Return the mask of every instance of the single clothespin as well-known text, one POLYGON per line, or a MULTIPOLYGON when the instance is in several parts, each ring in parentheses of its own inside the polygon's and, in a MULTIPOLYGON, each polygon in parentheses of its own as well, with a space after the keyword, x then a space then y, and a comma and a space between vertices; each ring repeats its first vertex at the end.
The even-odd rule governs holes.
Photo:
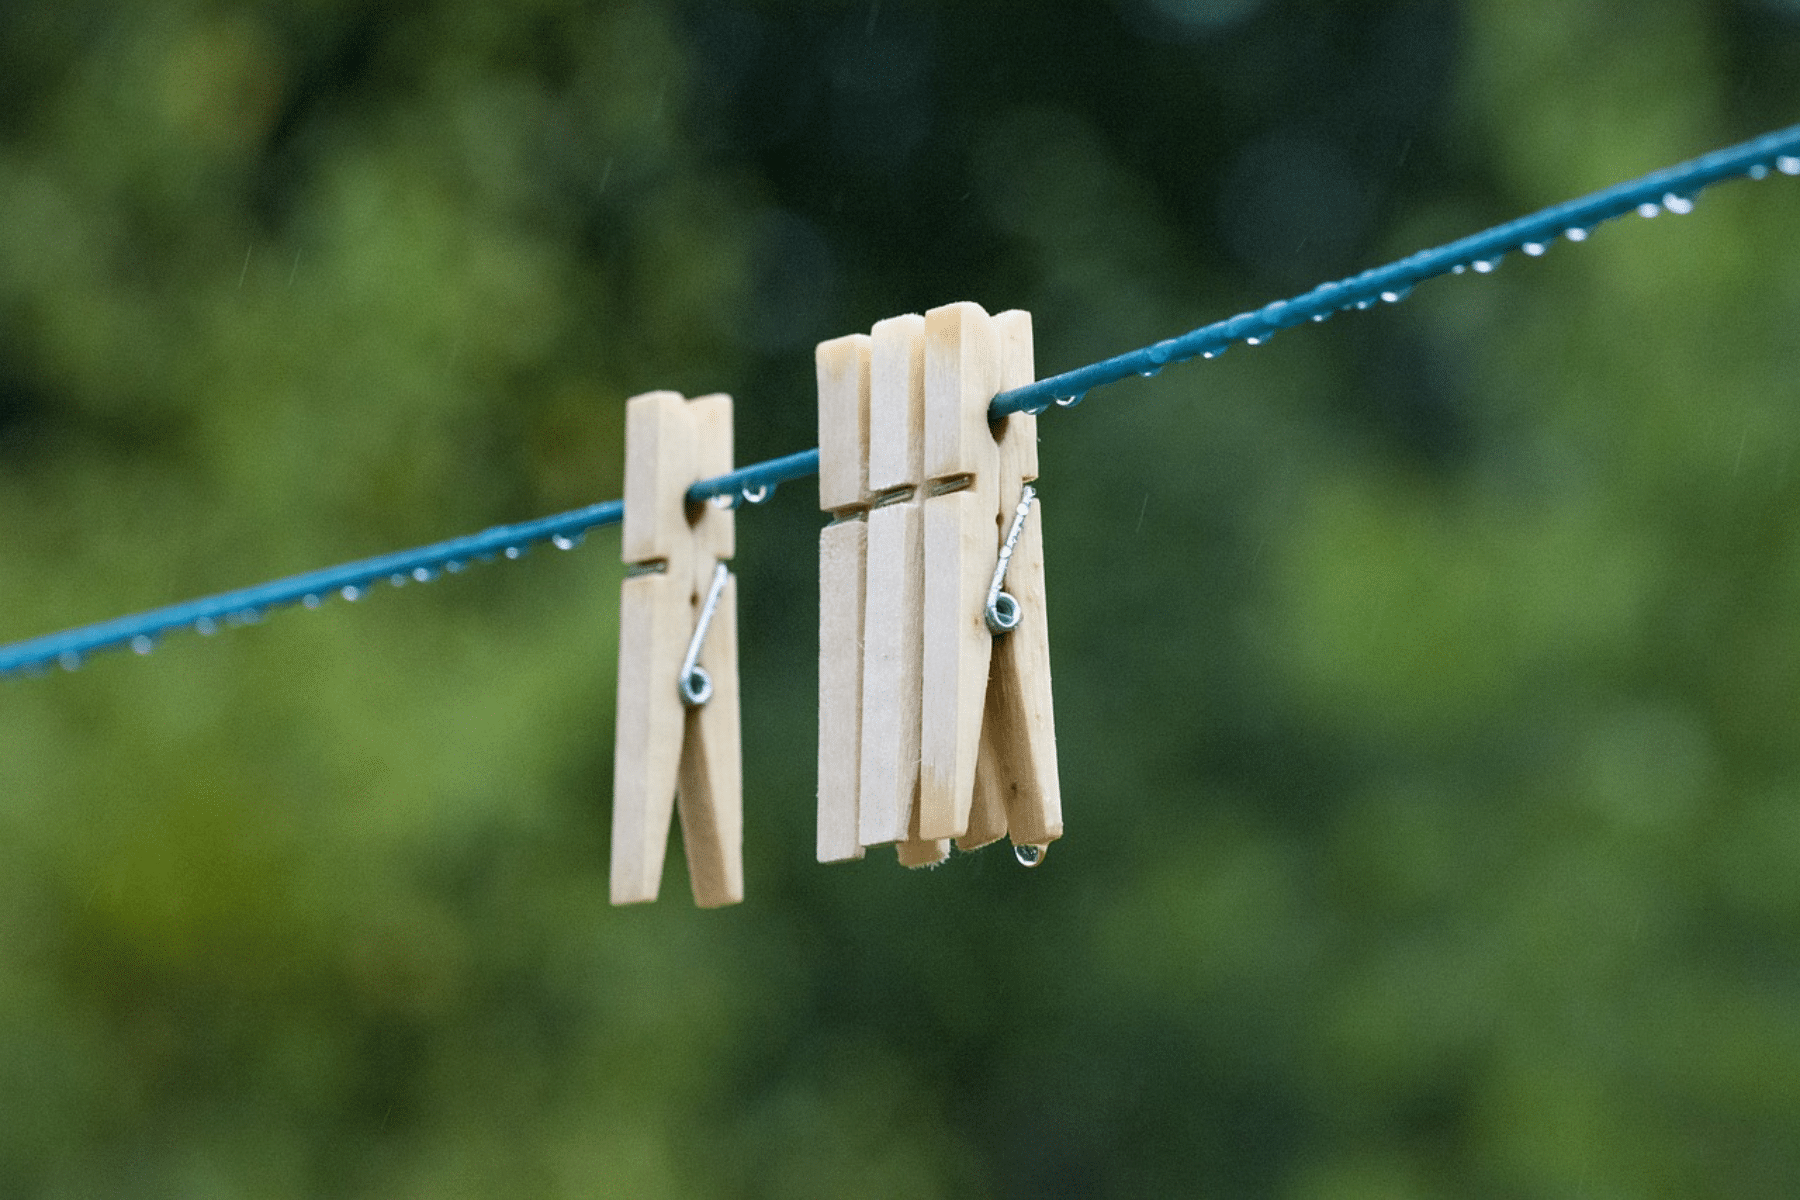
POLYGON ((736 625, 735 581, 725 562, 734 555, 734 513, 713 503, 689 507, 685 494, 694 483, 732 470, 731 397, 714 395, 688 400, 673 392, 651 392, 627 403, 622 558, 631 569, 622 584, 610 894, 614 905, 655 900, 660 884, 672 809, 678 806, 695 903, 712 908, 742 901, 742 785, 736 625))
POLYGON ((1029 314, 1014 311, 992 317, 974 303, 959 303, 932 310, 925 317, 924 594, 923 693, 919 835, 928 838, 957 838, 968 849, 1007 834, 1036 861, 1042 846, 1062 833, 1060 787, 1055 758, 1042 552, 1041 509, 1025 485, 1037 475, 1035 417, 1018 413, 991 427, 987 409, 995 393, 1031 381, 1033 370, 1029 314))
POLYGON ((858 333, 819 344, 815 356, 819 398, 818 423, 820 453, 819 506, 833 518, 820 534, 820 624, 817 858, 822 864, 862 858, 858 794, 861 774, 863 640, 869 497, 868 481, 871 338, 858 333))

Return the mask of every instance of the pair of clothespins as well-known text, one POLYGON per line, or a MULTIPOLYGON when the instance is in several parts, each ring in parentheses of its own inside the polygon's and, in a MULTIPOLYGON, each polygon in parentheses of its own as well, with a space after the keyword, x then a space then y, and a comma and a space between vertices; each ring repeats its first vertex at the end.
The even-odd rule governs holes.
POLYGON ((694 483, 732 470, 732 406, 730 396, 714 395, 689 400, 666 390, 637 396, 627 402, 622 557, 629 569, 621 591, 610 896, 614 905, 654 900, 658 893, 673 807, 678 805, 693 895, 701 908, 742 901, 742 779, 737 659, 735 581, 725 562, 734 555, 734 514, 728 506, 687 504, 686 493, 694 483))
POLYGON ((870 334, 838 338, 818 346, 820 506, 834 518, 821 534, 818 858, 822 863, 860 858, 866 846, 894 842, 907 866, 931 865, 947 857, 951 838, 966 851, 1010 835, 1022 862, 1032 865, 1063 829, 1051 697, 1040 508, 1028 484, 1037 476, 1036 417, 1021 412, 990 426, 987 410, 993 395, 1034 379, 1030 314, 1014 311, 992 316, 970 302, 877 322, 870 334))

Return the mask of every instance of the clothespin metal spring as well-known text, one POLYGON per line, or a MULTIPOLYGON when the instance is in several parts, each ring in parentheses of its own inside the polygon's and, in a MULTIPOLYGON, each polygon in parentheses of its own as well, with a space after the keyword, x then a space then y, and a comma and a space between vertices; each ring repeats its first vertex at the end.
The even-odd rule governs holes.
POLYGON ((718 562, 679 674, 678 687, 683 704, 689 708, 698 708, 705 705, 712 696, 713 687, 711 677, 698 662, 705 638, 714 615, 720 596, 729 577, 729 572, 725 562, 718 562))
POLYGON ((1007 536, 999 552, 996 568, 987 594, 984 617, 987 628, 996 637, 1009 633, 1019 625, 1022 615, 1017 599, 1002 589, 1006 573, 1036 494, 1035 489, 1025 484, 1007 536))

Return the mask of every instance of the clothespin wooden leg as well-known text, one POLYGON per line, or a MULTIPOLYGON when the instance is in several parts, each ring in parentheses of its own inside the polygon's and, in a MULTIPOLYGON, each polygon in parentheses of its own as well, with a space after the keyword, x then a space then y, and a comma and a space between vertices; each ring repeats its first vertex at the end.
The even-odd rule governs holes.
POLYGON ((922 556, 923 511, 918 489, 922 477, 925 319, 911 313, 876 323, 871 334, 870 446, 868 484, 873 505, 869 514, 867 592, 864 634, 863 756, 861 790, 861 840, 867 845, 896 841, 901 862, 910 866, 930 865, 947 857, 949 844, 918 834, 919 750, 921 720, 924 563, 922 556))
POLYGON ((858 798, 861 776, 863 642, 867 545, 870 355, 870 337, 858 334, 820 343, 815 354, 819 396, 820 506, 835 518, 820 535, 820 626, 817 857, 821 863, 861 859, 864 847, 859 835, 858 798))
POLYGON ((983 611, 995 557, 998 451, 987 422, 987 405, 1000 389, 1000 348, 992 318, 976 304, 964 302, 931 310, 926 316, 924 670, 921 745, 920 835, 930 838, 960 837, 968 831, 993 635, 985 626, 983 611))
MULTIPOLYGON (((1052 702, 1041 502, 1033 498, 1013 551, 1003 586, 1017 604, 1020 616, 1018 627, 995 638, 978 760, 974 806, 965 849, 1008 833, 1015 844, 1043 846, 1061 836, 1063 828, 1052 702)), ((1038 478, 1036 416, 1015 412, 996 427, 999 452, 999 512, 1002 539, 1008 531, 1026 484, 1038 478)), ((995 317, 1002 345, 1002 391, 1020 387, 1035 379, 1030 314, 1011 310, 995 317)))
POLYGON ((615 905, 653 900, 658 894, 671 814, 679 791, 684 841, 696 903, 708 907, 742 900, 741 754, 736 661, 735 585, 726 573, 697 662, 710 676, 711 696, 700 708, 685 708, 679 684, 684 660, 717 568, 735 552, 732 513, 708 504, 689 514, 684 493, 697 480, 731 469, 731 404, 728 396, 711 396, 689 401, 670 391, 635 396, 627 405, 626 510, 621 542, 623 560, 638 568, 622 583, 611 885, 615 905))

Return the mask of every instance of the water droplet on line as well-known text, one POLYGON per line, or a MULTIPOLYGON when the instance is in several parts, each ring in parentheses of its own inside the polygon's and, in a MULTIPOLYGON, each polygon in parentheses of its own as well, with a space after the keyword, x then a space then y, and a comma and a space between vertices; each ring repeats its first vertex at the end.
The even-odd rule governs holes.
POLYGON ((1321 323, 1328 319, 1331 313, 1325 312, 1319 312, 1312 315, 1311 320, 1316 323, 1321 323))
POLYGON ((552 543, 558 550, 569 551, 581 545, 584 539, 584 535, 579 533, 571 535, 560 533, 552 536, 552 543))
POLYGON ((217 621, 210 617, 200 617, 194 624, 195 629, 201 636, 211 636, 217 633, 219 627, 217 621))
POLYGON ((1661 205, 1651 202, 1646 202, 1637 206, 1636 212, 1641 218, 1652 219, 1660 215, 1662 211, 1661 205))
POLYGON ((1454 265, 1452 268, 1452 273, 1458 275, 1464 274, 1467 269, 1466 265, 1460 263, 1454 265))
POLYGON ((1695 205, 1693 199, 1674 193, 1668 193, 1663 197, 1662 205, 1665 210, 1675 215, 1684 215, 1692 212, 1695 205))
POLYGON ((753 505, 759 505, 765 502, 773 495, 775 485, 769 484, 764 485, 746 486, 740 490, 743 502, 753 505))
POLYGON ((58 657, 58 663, 62 670, 69 672, 77 671, 83 664, 83 658, 81 654, 73 650, 62 652, 58 657))
POLYGON ((129 644, 133 652, 141 656, 150 654, 155 648, 154 639, 148 635, 140 634, 132 638, 129 644))
POLYGON ((316 609, 320 607, 323 601, 321 595, 314 593, 305 595, 302 599, 302 603, 305 608, 310 609, 316 609))
POLYGON ((1484 260, 1476 260, 1471 264, 1474 270, 1478 273, 1485 274, 1493 272, 1496 268, 1498 264, 1498 260, 1484 260))
POLYGON ((1139 370, 1138 374, 1142 377, 1147 378, 1157 377, 1161 372, 1163 368, 1159 365, 1155 365, 1139 370))
POLYGON ((1057 406, 1065 408, 1071 408, 1080 404, 1085 397, 1085 392, 1080 392, 1067 396, 1057 398, 1055 402, 1057 406))
POLYGON ((1577 243, 1584 241, 1589 237, 1589 231, 1585 228, 1577 226, 1566 229, 1563 236, 1570 242, 1577 243))
POLYGON ((1767 164, 1759 163, 1749 167, 1746 172, 1747 177, 1754 181, 1759 181, 1767 177, 1770 169, 1767 164))
POLYGON ((1800 156, 1785 155, 1777 158, 1775 162, 1776 169, 1786 176, 1800 176, 1800 156))
POLYGON ((345 601, 350 602, 355 602, 361 598, 365 593, 365 589, 361 587, 353 585, 348 585, 340 589, 340 594, 345 601))
POLYGON ((411 575, 414 580, 421 583, 429 583, 437 578, 437 572, 427 566, 421 566, 413 569, 411 575))
POLYGON ((1017 861, 1023 866, 1029 868, 1034 868, 1041 864, 1045 855, 1045 847, 1037 844, 1022 843, 1014 845, 1014 854, 1017 861))
POLYGON ((465 569, 467 564, 461 560, 452 559, 446 562, 444 569, 448 573, 454 574, 459 573, 465 569))
POLYGON ((1402 287, 1385 290, 1379 295, 1382 301, 1388 303, 1397 303, 1402 301, 1410 295, 1411 287, 1402 287))
POLYGON ((1225 352, 1224 346, 1206 350, 1201 353, 1202 359, 1207 360, 1215 359, 1222 356, 1225 352))
POLYGON ((521 557, 524 553, 524 547, 517 545, 506 546, 503 552, 504 556, 510 560, 515 560, 521 557))
POLYGON ((1547 248, 1543 243, 1535 242, 1526 242, 1521 247, 1522 251, 1528 256, 1535 257, 1541 256, 1545 253, 1547 248))
POLYGON ((404 573, 396 573, 389 576, 389 581, 392 586, 397 588, 405 586, 408 581, 408 576, 404 573))

